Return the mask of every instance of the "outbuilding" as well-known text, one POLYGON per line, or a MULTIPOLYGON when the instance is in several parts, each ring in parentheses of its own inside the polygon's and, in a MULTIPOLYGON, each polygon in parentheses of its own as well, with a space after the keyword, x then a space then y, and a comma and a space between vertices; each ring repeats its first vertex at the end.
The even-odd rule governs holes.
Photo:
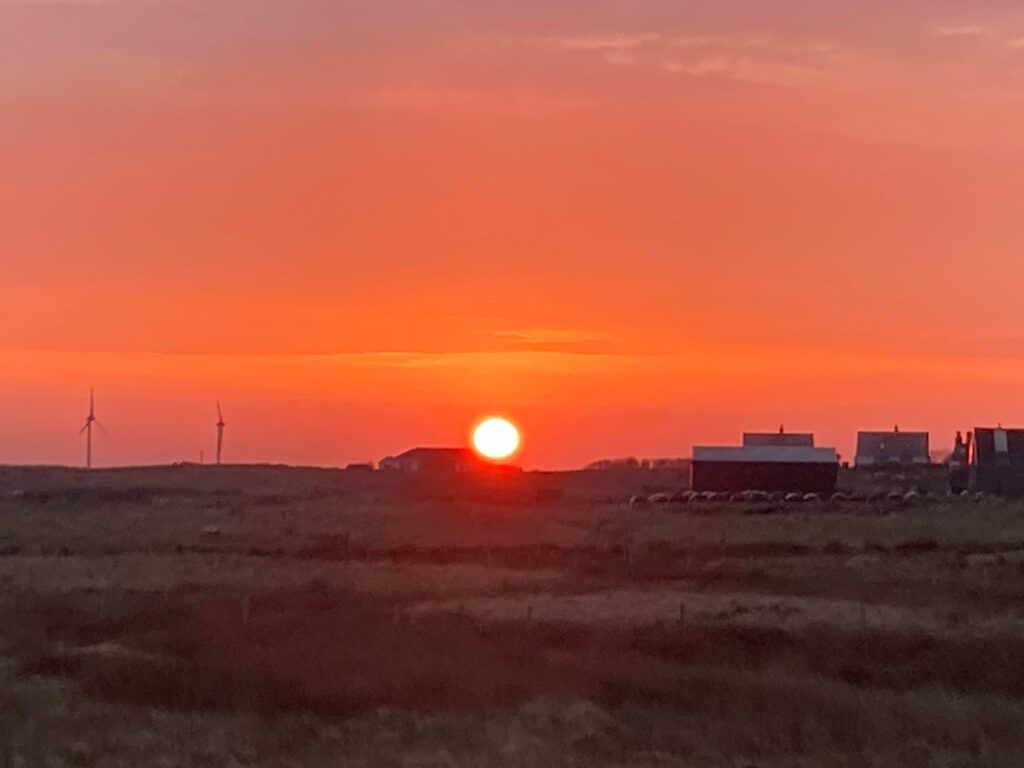
POLYGON ((831 495, 835 490, 838 477, 838 454, 834 448, 819 448, 811 446, 746 446, 694 446, 691 476, 691 488, 696 492, 740 492, 749 490, 812 493, 831 495))

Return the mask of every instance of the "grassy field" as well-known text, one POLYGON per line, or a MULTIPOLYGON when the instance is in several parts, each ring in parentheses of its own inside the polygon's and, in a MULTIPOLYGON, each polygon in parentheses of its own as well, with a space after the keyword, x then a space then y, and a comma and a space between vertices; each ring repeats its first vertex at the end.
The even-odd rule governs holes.
POLYGON ((402 766, 901 766, 1019 766, 1024 752, 1024 505, 994 500, 779 505, 626 505, 630 494, 678 489, 685 480, 672 472, 538 474, 453 483, 402 480, 385 474, 262 467, 184 467, 93 472, 0 468, 0 766, 402 766))

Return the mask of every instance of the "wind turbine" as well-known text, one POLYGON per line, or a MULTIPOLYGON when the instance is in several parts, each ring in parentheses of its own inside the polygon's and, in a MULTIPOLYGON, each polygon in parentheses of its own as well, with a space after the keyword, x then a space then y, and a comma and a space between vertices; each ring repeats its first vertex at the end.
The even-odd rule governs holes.
POLYGON ((215 426, 217 430, 216 457, 216 464, 220 466, 222 453, 223 439, 224 428, 226 424, 223 418, 220 402, 218 400, 217 405, 218 421, 215 426))
POLYGON ((89 411, 83 427, 79 433, 86 433, 86 468, 91 470, 92 464, 92 430, 93 424, 99 425, 95 415, 94 398, 94 392, 91 387, 90 392, 89 411))

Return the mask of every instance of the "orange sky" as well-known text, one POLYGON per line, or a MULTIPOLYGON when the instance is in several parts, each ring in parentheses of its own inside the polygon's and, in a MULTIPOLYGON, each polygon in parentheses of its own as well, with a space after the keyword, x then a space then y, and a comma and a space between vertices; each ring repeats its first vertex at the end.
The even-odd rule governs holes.
POLYGON ((77 432, 92 384, 109 434, 96 440, 99 464, 191 460, 213 445, 216 398, 224 401, 230 460, 334 464, 374 459, 414 445, 459 443, 475 417, 499 411, 523 425, 527 466, 562 467, 615 455, 687 455, 693 442, 732 442, 743 429, 806 428, 849 455, 856 428, 930 428, 935 446, 951 444, 953 430, 983 422, 1024 423, 1024 325, 1017 298, 1024 271, 1024 13, 1014 1, 752 0, 553 0, 525 5, 476 0, 0 0, 0 462, 79 462, 83 451, 77 432))

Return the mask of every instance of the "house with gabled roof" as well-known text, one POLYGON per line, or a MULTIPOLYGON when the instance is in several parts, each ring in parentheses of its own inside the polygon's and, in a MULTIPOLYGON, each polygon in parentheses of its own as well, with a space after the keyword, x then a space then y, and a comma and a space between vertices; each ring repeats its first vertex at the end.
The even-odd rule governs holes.
POLYGON ((1024 496, 1024 429, 1007 429, 1000 426, 995 428, 975 428, 970 446, 971 484, 973 490, 1007 496, 1024 496))
POLYGON ((931 464, 929 448, 929 434, 925 432, 904 432, 897 426, 891 431, 863 431, 858 433, 856 457, 856 466, 860 468, 874 468, 927 466, 931 464))

